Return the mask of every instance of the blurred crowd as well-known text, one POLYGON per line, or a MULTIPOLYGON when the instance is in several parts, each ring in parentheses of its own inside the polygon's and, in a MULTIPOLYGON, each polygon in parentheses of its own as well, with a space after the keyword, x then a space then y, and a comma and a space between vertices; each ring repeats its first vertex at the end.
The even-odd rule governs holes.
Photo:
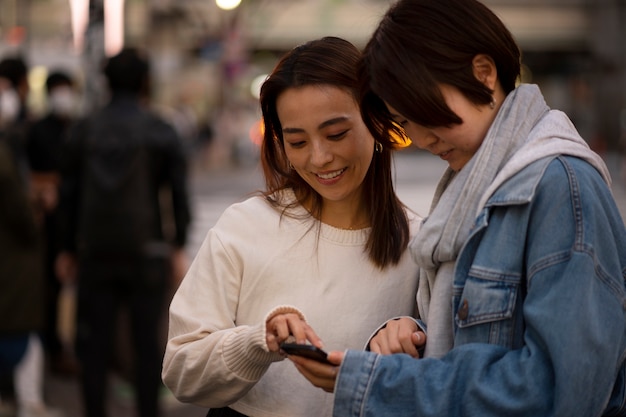
MULTIPOLYGON (((0 58, 0 249, 3 254, 0 264, 0 397, 0 416, 63 417, 63 411, 46 405, 43 377, 47 371, 80 380, 84 416, 106 416, 107 374, 114 368, 135 387, 137 416, 154 417, 159 415, 160 366, 165 341, 164 316, 169 300, 188 265, 184 250, 190 218, 187 184, 191 145, 185 138, 200 137, 196 127, 179 111, 176 118, 166 118, 150 108, 150 63, 141 51, 129 48, 108 59, 102 73, 108 83, 108 98, 103 105, 88 111, 81 109, 80 88, 71 72, 51 69, 45 81, 46 113, 35 116, 28 106, 28 64, 20 55, 0 58), (121 351, 115 337, 122 327, 127 330, 128 349, 121 351)), ((212 134, 204 130, 202 138, 212 134)))

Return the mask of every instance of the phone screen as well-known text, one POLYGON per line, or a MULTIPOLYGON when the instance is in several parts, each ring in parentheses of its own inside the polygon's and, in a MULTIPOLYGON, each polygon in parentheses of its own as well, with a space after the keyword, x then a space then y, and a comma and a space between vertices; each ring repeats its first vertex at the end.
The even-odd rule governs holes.
POLYGON ((312 345, 305 344, 289 343, 283 343, 280 347, 286 354, 300 356, 315 360, 322 363, 331 364, 327 359, 327 353, 321 349, 318 348, 312 345))

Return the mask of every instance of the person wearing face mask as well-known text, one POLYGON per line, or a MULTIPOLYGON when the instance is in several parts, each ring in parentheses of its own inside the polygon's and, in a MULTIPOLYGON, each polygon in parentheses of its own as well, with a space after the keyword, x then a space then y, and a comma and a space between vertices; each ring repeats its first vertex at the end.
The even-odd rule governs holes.
POLYGON ((59 251, 57 237, 57 210, 59 186, 59 166, 63 144, 67 131, 78 115, 78 93, 75 81, 69 73, 63 70, 50 72, 46 80, 48 112, 44 117, 33 122, 28 132, 26 143, 26 149, 30 170, 32 186, 38 201, 41 215, 43 219, 43 230, 46 247, 44 262, 46 278, 46 322, 42 337, 45 351, 49 358, 51 371, 67 375, 74 375, 78 369, 71 349, 60 340, 58 329, 58 317, 59 297, 64 287, 56 275, 54 265, 59 251))
POLYGON ((11 88, 8 80, 2 79, 1 83, 4 85, 0 89, 0 129, 3 129, 12 124, 16 120, 20 110, 20 106, 18 94, 11 88))
POLYGON ((3 86, 0 97, 0 104, 2 112, 0 115, 0 125, 6 140, 17 158, 18 169, 21 176, 28 187, 28 183, 29 169, 25 152, 25 147, 26 135, 30 126, 32 121, 26 104, 28 95, 30 90, 28 80, 28 67, 25 60, 19 56, 7 56, 0 60, 0 76, 3 86))

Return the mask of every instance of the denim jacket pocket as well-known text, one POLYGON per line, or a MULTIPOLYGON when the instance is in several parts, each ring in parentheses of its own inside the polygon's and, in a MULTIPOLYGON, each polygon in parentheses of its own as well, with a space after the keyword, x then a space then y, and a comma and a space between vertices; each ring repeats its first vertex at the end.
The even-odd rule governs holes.
POLYGON ((519 280, 500 277, 491 277, 484 278, 471 275, 465 281, 463 286, 454 286, 454 299, 456 334, 456 343, 463 343, 467 341, 490 343, 512 347, 515 327, 515 323, 519 321, 515 316, 515 308, 519 291, 519 280))

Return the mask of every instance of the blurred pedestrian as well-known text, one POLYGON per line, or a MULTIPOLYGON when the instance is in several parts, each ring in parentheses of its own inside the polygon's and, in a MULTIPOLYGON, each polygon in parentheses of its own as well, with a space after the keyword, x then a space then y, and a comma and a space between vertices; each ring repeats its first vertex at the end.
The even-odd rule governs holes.
POLYGON ((27 98, 29 93, 28 74, 28 67, 23 57, 19 56, 8 56, 0 60, 0 76, 3 80, 4 89, 3 100, 3 129, 5 137, 15 156, 18 164, 18 169, 26 187, 30 187, 28 160, 25 153, 25 143, 30 121, 27 103, 27 98))
POLYGON ((18 115, 19 99, 9 80, 5 78, 0 78, 0 250, 3 254, 0 263, 0 314, 4 319, 0 321, 0 389, 0 408, 6 413, 14 413, 14 406, 7 401, 7 397, 13 394, 13 376, 15 368, 22 359, 26 350, 30 333, 39 330, 43 324, 42 308, 43 304, 41 285, 43 280, 40 268, 39 235, 31 202, 27 192, 26 180, 19 170, 20 163, 13 146, 9 143, 7 130, 18 115))
POLYGON ((12 59, 0 61, 0 250, 3 254, 3 259, 0 263, 0 314, 5 318, 0 326, 0 378, 3 388, 10 388, 16 405, 18 417, 51 417, 61 415, 59 411, 46 407, 43 396, 44 357, 39 332, 43 329, 44 315, 44 298, 43 253, 38 202, 32 191, 27 160, 23 147, 24 125, 20 117, 23 112, 24 103, 18 89, 26 76, 26 67, 21 60, 12 59))
POLYGON ((13 121, 15 123, 20 123, 30 119, 30 115, 26 104, 30 90, 28 79, 28 66, 26 61, 22 56, 18 54, 19 55, 7 56, 0 60, 0 76, 9 81, 19 100, 19 107, 13 121))
POLYGON ((227 209, 208 234, 170 306, 169 339, 163 367, 163 379, 179 400, 211 408, 208 416, 329 416, 332 411, 332 395, 316 390, 300 377, 281 351, 282 341, 308 342, 321 348, 320 338, 308 330, 314 326, 328 347, 363 349, 373 328, 389 317, 414 314, 417 267, 406 251, 408 242, 418 230, 421 218, 403 206, 393 189, 392 142, 375 142, 361 117, 358 104, 356 66, 361 53, 347 40, 328 36, 302 45, 285 54, 262 86, 260 100, 265 128, 262 151, 262 162, 267 190, 227 209))
MULTIPOLYGON (((59 250, 57 212, 60 178, 59 169, 62 147, 68 130, 77 115, 78 109, 78 96, 77 87, 71 76, 66 71, 54 71, 48 75, 46 82, 48 113, 42 118, 33 122, 27 133, 26 147, 33 188, 41 203, 45 244, 45 258, 44 262, 46 279, 46 323, 43 335, 44 348, 49 357, 49 363, 52 371, 72 375, 76 373, 76 364, 71 347, 61 340, 59 335, 58 320, 59 299, 62 286, 55 272, 54 265, 59 250)), ((64 290, 71 292, 69 287, 64 290)))
POLYGON ((149 110, 150 74, 149 62, 138 49, 128 48, 106 61, 103 69, 110 88, 110 101, 102 108, 78 121, 70 130, 63 156, 61 195, 62 252, 57 261, 58 272, 64 280, 77 278, 78 301, 76 343, 76 350, 81 366, 82 396, 86 417, 102 417, 106 415, 107 378, 114 349, 117 319, 122 307, 126 308, 130 321, 133 372, 131 377, 134 385, 138 417, 155 417, 159 415, 158 393, 161 386, 160 373, 164 344, 160 335, 162 320, 171 276, 177 262, 184 259, 187 228, 190 220, 186 180, 186 162, 183 145, 173 128, 149 110), (169 236, 163 226, 168 221, 166 213, 173 213, 174 232, 169 236), (170 210, 161 210, 161 198, 168 189, 170 210))

